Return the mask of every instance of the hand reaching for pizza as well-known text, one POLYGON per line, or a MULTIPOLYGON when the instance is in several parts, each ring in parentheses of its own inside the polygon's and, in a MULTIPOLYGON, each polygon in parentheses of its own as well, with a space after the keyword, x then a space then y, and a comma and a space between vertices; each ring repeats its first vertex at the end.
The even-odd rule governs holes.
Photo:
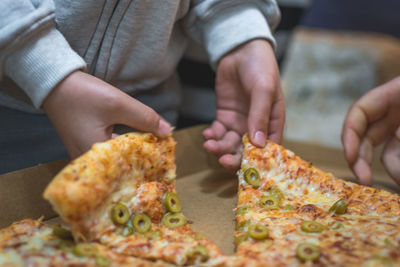
POLYGON ((372 174, 370 166, 372 160, 374 147, 386 142, 381 159, 389 175, 400 185, 400 78, 397 78, 370 91, 353 104, 348 113, 344 123, 342 135, 342 142, 344 146, 345 156, 353 171, 360 180, 362 184, 370 185, 372 182, 372 174))
POLYGON ((217 103, 217 110, 216 119, 211 126, 202 133, 207 140, 204 144, 205 149, 219 157, 219 162, 228 169, 237 170, 240 164, 241 150, 240 152, 241 136, 248 131, 252 143, 263 148, 266 142, 266 138, 278 143, 281 141, 285 116, 285 110, 283 97, 280 84, 279 73, 273 50, 269 42, 265 40, 258 39, 249 42, 239 47, 222 58, 217 69, 216 85, 217 103))
POLYGON ((42 106, 55 127, 69 153, 72 158, 76 157, 87 151, 94 142, 104 141, 112 138, 113 125, 118 124, 126 125, 139 130, 152 132, 160 137, 168 135, 171 128, 169 124, 158 115, 155 111, 116 88, 105 82, 95 77, 80 71, 76 71, 63 80, 47 97, 42 106))

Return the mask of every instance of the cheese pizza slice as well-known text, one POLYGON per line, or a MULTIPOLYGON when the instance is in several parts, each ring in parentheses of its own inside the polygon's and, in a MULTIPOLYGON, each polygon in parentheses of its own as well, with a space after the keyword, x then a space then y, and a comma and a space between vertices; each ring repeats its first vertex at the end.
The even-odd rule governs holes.
POLYGON ((356 184, 339 179, 315 167, 309 162, 303 160, 290 151, 272 142, 268 142, 264 148, 258 148, 250 143, 248 136, 243 137, 244 151, 241 167, 238 173, 239 181, 238 201, 236 211, 236 224, 235 241, 237 248, 237 255, 256 259, 271 266, 400 266, 400 196, 386 191, 356 184))
POLYGON ((129 257, 116 252, 100 244, 90 243, 81 243, 75 244, 69 231, 57 225, 53 227, 38 220, 25 219, 14 223, 9 227, 0 230, 0 266, 14 267, 27 266, 36 266, 40 267, 55 266, 76 266, 85 267, 94 266, 113 267, 126 266, 149 267, 167 267, 173 265, 162 262, 153 262, 134 257, 129 257))
POLYGON ((44 198, 50 201, 53 207, 70 226, 74 237, 77 241, 98 242, 120 253, 153 260, 157 259, 181 265, 186 264, 198 264, 211 261, 219 257, 221 253, 217 247, 202 235, 193 231, 188 224, 186 218, 181 211, 181 205, 175 189, 175 165, 174 158, 175 142, 171 136, 161 139, 149 133, 131 133, 117 137, 106 142, 94 144, 90 151, 73 161, 58 174, 44 192, 44 198))

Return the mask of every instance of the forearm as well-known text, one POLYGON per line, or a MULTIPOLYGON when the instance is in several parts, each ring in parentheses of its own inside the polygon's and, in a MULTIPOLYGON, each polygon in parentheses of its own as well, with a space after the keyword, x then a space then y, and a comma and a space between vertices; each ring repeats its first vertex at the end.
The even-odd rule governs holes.
POLYGON ((187 18, 185 24, 188 34, 195 40, 201 43, 206 47, 209 57, 211 65, 215 68, 220 58, 240 45, 254 39, 266 39, 275 47, 275 41, 271 32, 278 25, 280 18, 280 13, 275 1, 262 0, 240 1, 242 0, 227 1, 207 0, 205 1, 193 1, 192 9, 187 18))
POLYGON ((52 1, 48 0, 43 0, 36 4, 28 0, 2 0, 0 3, 0 69, 0 76, 7 76, 14 80, 25 92, 29 96, 36 107, 40 107, 43 100, 56 85, 69 74, 75 70, 85 67, 85 63, 82 58, 73 51, 63 36, 55 29, 54 20, 54 5, 52 1))

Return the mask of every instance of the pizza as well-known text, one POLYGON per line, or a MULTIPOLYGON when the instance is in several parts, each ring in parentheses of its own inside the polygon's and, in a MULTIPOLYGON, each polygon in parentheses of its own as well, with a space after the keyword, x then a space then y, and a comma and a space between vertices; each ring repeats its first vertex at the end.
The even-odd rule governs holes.
POLYGON ((11 225, 7 228, 0 230, 0 266, 14 267, 21 266, 77 266, 81 267, 98 266, 127 266, 150 267, 167 267, 172 265, 163 262, 153 262, 134 257, 128 257, 112 250, 100 244, 94 243, 74 243, 71 233, 66 229, 58 225, 52 227, 44 223, 40 220, 24 219, 11 225))
POLYGON ((171 136, 161 139, 149 133, 129 133, 105 142, 93 145, 91 150, 66 166, 53 180, 44 192, 44 198, 48 200, 64 221, 70 225, 72 233, 77 241, 92 242, 98 242, 124 255, 135 256, 152 260, 157 259, 176 264, 198 264, 208 262, 221 256, 220 250, 212 243, 202 235, 193 231, 189 225, 187 219, 181 210, 181 204, 176 192, 175 181, 176 175, 174 158, 175 142, 171 136))
POLYGON ((66 166, 53 180, 45 190, 44 196, 70 227, 70 231, 59 226, 51 227, 40 220, 22 220, 0 231, 0 266, 59 266, 166 266, 175 265, 244 267, 279 266, 400 266, 400 196, 381 190, 344 181, 315 167, 279 145, 269 141, 263 149, 251 144, 246 134, 243 139, 244 151, 238 177, 239 181, 235 237, 236 251, 235 255, 224 255, 207 237, 192 230, 188 220, 182 212, 181 205, 175 186, 176 170, 174 157, 175 143, 171 135, 160 139, 149 133, 129 133, 102 143, 97 143, 86 153, 66 166))
POLYGON ((251 144, 247 135, 243 137, 244 152, 240 169, 238 173, 239 183, 236 221, 235 242, 237 246, 237 255, 255 259, 270 266, 400 266, 400 196, 386 191, 359 185, 336 178, 331 173, 326 173, 301 159, 292 152, 272 142, 268 142, 264 148, 258 148, 251 144))

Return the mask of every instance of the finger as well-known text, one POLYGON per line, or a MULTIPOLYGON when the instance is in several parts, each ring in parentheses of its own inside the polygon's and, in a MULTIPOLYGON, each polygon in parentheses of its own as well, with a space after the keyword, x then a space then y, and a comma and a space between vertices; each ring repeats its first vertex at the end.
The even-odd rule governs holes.
MULTIPOLYGON (((117 118, 114 123, 122 124, 126 125, 141 131, 151 132, 160 137, 164 137, 168 135, 172 130, 171 125, 158 115, 154 110, 126 94, 121 99, 118 106, 115 110, 114 117, 117 118)), ((125 94, 122 91, 121 94, 125 94)))
POLYGON ((383 164, 389 175, 393 178, 396 183, 400 185, 400 138, 393 137, 389 139, 389 140, 386 144, 384 150, 383 149, 381 160, 383 164))
POLYGON ((356 162, 352 167, 353 170, 356 175, 359 179, 361 183, 367 185, 371 185, 372 183, 372 176, 371 167, 370 167, 373 157, 373 148, 374 148, 369 139, 365 138, 360 145, 359 156, 356 162))
POLYGON ((358 178, 361 184, 366 185, 371 185, 372 183, 372 174, 370 166, 363 158, 359 158, 353 166, 353 171, 358 178))
POLYGON ((248 116, 247 112, 246 114, 230 109, 222 109, 222 108, 217 110, 217 115, 216 117, 219 122, 224 125, 227 130, 232 130, 236 132, 241 135, 242 135, 248 131, 248 124, 247 122, 248 116))
POLYGON ((363 137, 367 127, 368 123, 367 119, 364 113, 354 104, 350 109, 346 117, 343 128, 342 135, 342 142, 344 149, 346 159, 350 164, 354 164, 357 159, 358 155, 359 148, 361 140, 363 137))
POLYGON ((225 126, 220 122, 216 120, 217 121, 214 121, 210 127, 203 131, 203 136, 207 139, 214 139, 218 140, 220 139, 226 134, 227 130, 225 126))
POLYGON ((241 136, 237 133, 234 131, 230 131, 226 133, 226 135, 220 140, 209 140, 204 143, 204 148, 208 151, 218 156, 229 153, 230 154, 236 153, 241 143, 241 136))
MULTIPOLYGON (((389 107, 388 96, 386 92, 386 86, 384 85, 369 92, 360 98, 350 109, 346 117, 344 124, 342 138, 343 143, 346 151, 347 140, 346 139, 350 134, 346 133, 349 130, 353 131, 361 139, 362 139, 367 129, 369 124, 374 122, 384 117, 389 107)), ((353 154, 349 155, 354 161, 353 154)), ((350 153, 354 151, 349 151, 350 153)))
POLYGON ((262 84, 257 87, 252 91, 250 107, 249 114, 248 126, 250 139, 252 143, 260 147, 264 147, 266 142, 266 138, 268 135, 268 124, 269 122, 272 103, 274 99, 274 88, 271 89, 271 85, 267 84, 262 84))
POLYGON ((234 172, 235 172, 240 168, 241 160, 241 152, 237 152, 239 153, 231 154, 226 154, 220 157, 219 159, 219 163, 229 171, 234 172))
POLYGON ((369 125, 369 126, 365 134, 366 137, 374 147, 375 147, 381 144, 388 139, 389 136, 393 135, 393 131, 391 128, 390 118, 386 117, 385 117, 381 119, 369 125))
POLYGON ((269 125, 269 130, 268 139, 276 143, 281 143, 284 128, 285 116, 285 106, 283 96, 281 91, 280 89, 278 94, 279 96, 277 100, 273 105, 270 118, 269 125))

